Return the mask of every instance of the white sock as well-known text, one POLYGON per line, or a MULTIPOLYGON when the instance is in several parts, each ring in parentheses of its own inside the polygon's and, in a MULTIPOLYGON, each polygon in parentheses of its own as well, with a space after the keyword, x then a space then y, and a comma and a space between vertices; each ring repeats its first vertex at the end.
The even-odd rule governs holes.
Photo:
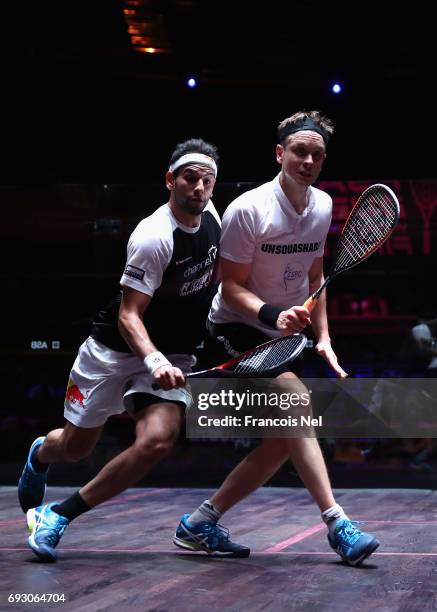
POLYGON ((216 524, 221 517, 221 513, 213 506, 209 500, 205 500, 198 508, 196 511, 191 514, 188 520, 192 524, 203 522, 208 522, 216 524))
POLYGON ((322 511, 321 516, 323 520, 326 524, 330 532, 333 533, 337 524, 340 520, 346 519, 349 520, 343 509, 339 504, 336 504, 323 512, 322 511))

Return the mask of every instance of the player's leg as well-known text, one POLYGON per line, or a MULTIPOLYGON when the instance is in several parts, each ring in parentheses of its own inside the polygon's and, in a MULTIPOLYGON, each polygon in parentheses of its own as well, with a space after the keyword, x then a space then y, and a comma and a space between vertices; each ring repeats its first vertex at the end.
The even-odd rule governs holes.
POLYGON ((79 493, 89 507, 93 507, 109 499, 135 484, 151 471, 155 465, 170 453, 179 434, 183 418, 183 409, 180 405, 170 402, 162 402, 149 405, 135 415, 136 425, 136 438, 134 443, 104 466, 93 480, 80 489, 79 493))
MULTIPOLYGON (((334 497, 325 462, 318 440, 313 431, 302 430, 301 437, 291 437, 286 439, 290 457, 295 469, 305 486, 320 508, 322 518, 328 528, 328 539, 331 546, 342 558, 346 562, 351 565, 356 565, 371 554, 380 545, 374 535, 360 531, 351 521, 343 509, 336 501, 334 497)), ((283 384, 301 397, 309 395, 308 390, 298 378, 290 371, 279 375, 277 382, 280 388, 283 384)), ((297 410, 309 417, 312 416, 311 405, 306 406, 297 406, 297 410)))
MULTIPOLYGON (((173 542, 179 547, 197 551, 203 551, 217 555, 233 557, 248 557, 251 549, 230 540, 228 530, 218 526, 218 520, 222 513, 242 499, 270 478, 288 458, 288 450, 284 444, 269 448, 259 447, 250 453, 229 475, 211 500, 206 500, 193 515, 184 514, 176 530, 173 542)), ((208 322, 209 335, 205 339, 205 346, 199 370, 228 360, 248 348, 266 341, 267 337, 257 330, 242 324, 214 324, 208 322)))
POLYGON ((380 544, 373 535, 360 531, 350 520, 340 505, 335 501, 321 450, 316 438, 288 439, 265 439, 258 448, 251 452, 231 473, 210 500, 205 500, 192 514, 183 516, 181 524, 185 523, 186 534, 178 539, 189 539, 191 532, 199 532, 200 526, 205 533, 207 524, 214 525, 226 511, 266 482, 279 468, 287 458, 291 458, 295 469, 320 508, 323 519, 329 530, 328 539, 331 546, 348 564, 356 565, 373 553, 380 544))
POLYGON ((63 429, 59 429, 53 430, 47 434, 43 443, 35 454, 37 461, 47 465, 59 462, 73 462, 78 461, 90 455, 94 449, 96 444, 100 437, 103 426, 88 428, 79 427, 71 423, 67 422, 63 429))
POLYGON ((45 436, 38 437, 32 444, 18 484, 18 491, 19 503, 24 513, 30 509, 41 505, 45 494, 47 477, 49 468, 52 463, 77 461, 86 457, 92 452, 101 434, 102 427, 82 428, 67 422, 64 428, 53 430, 45 436))
POLYGON ((351 565, 356 565, 373 553, 380 544, 374 535, 360 531, 349 518, 341 506, 335 500, 329 479, 324 458, 321 451, 317 438, 296 438, 288 440, 290 456, 296 471, 306 487, 317 503, 321 511, 321 515, 328 528, 328 540, 331 546, 342 558, 346 562, 351 565))
MULTIPOLYGON (((54 430, 45 437, 33 442, 19 485, 19 496, 22 507, 27 510, 26 515, 28 527, 31 533, 28 542, 32 549, 44 560, 52 560, 56 557, 54 550, 68 523, 68 519, 53 512, 53 504, 41 505, 45 487, 45 480, 50 463, 60 461, 76 461, 89 455, 92 451, 100 435, 104 424, 109 416, 123 411, 124 370, 130 368, 130 356, 114 352, 89 337, 81 346, 70 375, 64 406, 64 416, 68 422, 63 429, 54 430), (31 497, 33 503, 28 503, 31 497)), ((86 510, 83 500, 75 496, 76 509, 86 510)))
POLYGON ((264 439, 261 444, 249 453, 234 469, 226 478, 220 487, 210 499, 210 503, 218 510, 221 515, 237 503, 245 498, 259 487, 269 481, 270 479, 289 458, 289 450, 285 440, 271 439, 264 439))
MULTIPOLYGON (((47 436, 37 438, 31 446, 18 486, 18 495, 20 504, 24 512, 42 504, 46 486, 47 475, 50 464, 61 461, 76 461, 87 456, 93 449, 101 433, 101 429, 108 416, 98 403, 101 394, 100 387, 106 388, 111 372, 107 359, 108 350, 89 337, 80 347, 69 378, 64 405, 64 413, 67 423, 64 428, 51 431, 47 436)), ((108 397, 114 397, 114 388, 108 388, 108 397)))
POLYGON ((29 545, 41 561, 50 562, 55 561, 57 557, 56 547, 67 526, 76 518, 101 503, 111 498, 137 482, 160 460, 170 451, 179 433, 183 412, 181 406, 169 402, 151 404, 136 414, 136 438, 134 443, 127 449, 108 463, 89 483, 63 501, 33 508, 27 512, 28 525, 30 530, 29 545))
MULTIPOLYGON (((315 500, 322 512, 332 507, 335 503, 325 463, 320 447, 316 438, 275 439, 267 438, 262 440, 260 445, 242 460, 227 477, 220 487, 208 501, 217 510, 220 516, 269 480, 287 460, 291 459, 296 470, 304 484, 315 500)), ((198 515, 194 513, 190 516, 190 520, 206 520, 207 516, 198 515)))
POLYGON ((231 541, 227 530, 220 527, 217 523, 222 514, 270 479, 288 458, 288 449, 283 440, 266 440, 255 449, 236 466, 210 500, 205 500, 197 510, 191 515, 187 514, 183 516, 175 534, 174 542, 177 546, 191 550, 200 550, 222 556, 239 557, 247 557, 250 553, 250 548, 231 541))
MULTIPOLYGON (((340 505, 335 502, 324 458, 317 439, 317 438, 264 439, 259 448, 254 451, 237 466, 210 500, 205 500, 193 514, 187 516, 186 523, 193 525, 203 522, 216 523, 223 513, 267 481, 289 456, 301 479, 321 510, 322 517, 329 530, 328 538, 331 546, 347 563, 355 565, 371 554, 378 547, 379 542, 373 535, 362 532, 351 522, 340 505)), ((285 373, 278 378, 292 381, 301 384, 293 374, 285 373)))
MULTIPOLYGON (((265 438, 258 447, 254 450, 234 468, 217 491, 211 498, 210 503, 222 514, 270 479, 284 463, 287 459, 291 459, 296 470, 322 512, 335 504, 325 462, 320 447, 316 438, 303 438, 279 439, 265 438)), ((287 373, 277 378, 288 380, 300 382, 293 374, 287 373)), ((300 389, 295 389, 296 393, 300 389)))
POLYGON ((40 494, 40 501, 34 505, 30 505, 26 512, 27 525, 30 532, 28 542, 34 552, 44 561, 53 561, 56 557, 54 550, 69 523, 67 519, 54 512, 55 503, 42 505, 45 487, 45 478, 50 464, 59 461, 77 461, 89 455, 93 450, 102 430, 102 426, 88 429, 78 427, 68 422, 63 429, 52 430, 32 454, 32 448, 20 482, 20 486, 26 477, 28 497, 25 497, 26 488, 22 487, 22 495, 19 500, 29 504, 29 499, 35 503, 36 496, 40 494), (43 487, 38 490, 38 478, 44 476, 43 487), (44 472, 38 472, 41 466, 46 468, 44 472), (47 449, 45 446, 48 439, 47 449))
MULTIPOLYGON (((128 409, 136 423, 136 439, 133 445, 106 465, 93 480, 67 499, 50 507, 43 506, 32 510, 29 522, 32 532, 29 544, 37 555, 44 561, 54 561, 56 557, 56 546, 67 525, 80 515, 136 483, 160 460, 170 451, 179 433, 185 407, 187 403, 187 393, 185 389, 154 392, 152 388, 152 377, 145 372, 143 362, 134 355, 117 353, 92 340, 88 342, 87 351, 92 359, 88 362, 89 369, 76 367, 76 374, 90 371, 94 375, 80 387, 87 391, 79 391, 87 409, 72 413, 71 418, 81 420, 85 418, 105 421, 108 416, 128 409), (38 533, 43 534, 38 542, 38 533), (92 382, 94 387, 89 389, 92 382)), ((180 368, 188 367, 192 361, 188 356, 168 356, 180 368)))

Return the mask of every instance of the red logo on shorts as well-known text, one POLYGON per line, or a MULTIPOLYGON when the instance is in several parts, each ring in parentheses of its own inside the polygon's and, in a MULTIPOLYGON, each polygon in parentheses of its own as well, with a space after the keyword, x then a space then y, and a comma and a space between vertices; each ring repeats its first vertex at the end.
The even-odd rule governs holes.
POLYGON ((69 381, 66 394, 66 401, 73 403, 78 403, 84 409, 84 403, 87 397, 82 393, 77 385, 73 382, 70 377, 69 381))

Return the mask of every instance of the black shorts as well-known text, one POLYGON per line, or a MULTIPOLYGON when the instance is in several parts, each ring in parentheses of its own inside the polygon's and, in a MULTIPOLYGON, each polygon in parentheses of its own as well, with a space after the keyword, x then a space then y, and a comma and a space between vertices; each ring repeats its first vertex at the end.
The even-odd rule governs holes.
POLYGON ((177 405, 185 412, 186 406, 183 402, 173 400, 167 400, 157 396, 147 393, 142 393, 140 392, 132 394, 132 413, 135 415, 142 410, 147 407, 153 404, 165 402, 166 403, 173 403, 177 405))
MULTIPOLYGON (((207 335, 205 339, 202 359, 195 367, 200 370, 211 368, 230 360, 246 351, 271 340, 267 335, 253 327, 239 323, 217 324, 207 320, 207 335)), ((239 379, 231 383, 237 392, 251 391, 255 393, 264 393, 295 392, 300 393, 306 388, 299 382, 297 387, 287 386, 280 389, 276 387, 273 379, 282 373, 293 372, 297 377, 299 357, 296 360, 273 371, 268 375, 263 375, 261 379, 254 375, 249 384, 247 379, 239 379), (272 386, 266 385, 266 378, 271 380, 272 386)), ((269 418, 284 417, 284 413, 277 403, 255 407, 243 407, 241 414, 245 414, 245 410, 261 418, 269 418)), ((289 410, 296 410, 298 415, 306 414, 311 409, 297 405, 289 410)), ((243 427, 235 437, 245 437, 243 427)), ((213 415, 220 416, 218 412, 213 415)), ((252 432, 249 437, 254 437, 252 432)))

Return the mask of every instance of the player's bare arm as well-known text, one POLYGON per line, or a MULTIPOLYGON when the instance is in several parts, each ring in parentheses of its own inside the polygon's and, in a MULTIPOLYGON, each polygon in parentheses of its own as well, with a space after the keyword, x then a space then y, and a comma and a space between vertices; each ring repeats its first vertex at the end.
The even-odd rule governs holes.
MULTIPOLYGON (((326 290, 324 290, 321 295, 311 315, 312 319, 312 327, 317 340, 316 349, 317 353, 323 357, 334 371, 338 377, 343 378, 347 377, 347 373, 339 366, 337 357, 332 348, 329 334, 326 304, 326 290)), ((323 266, 323 256, 315 259, 308 273, 309 283, 309 291, 310 295, 324 283, 323 266)))
MULTIPOLYGON (((220 258, 220 262, 222 278, 222 290, 224 299, 227 303, 255 321, 258 319, 258 314, 264 302, 248 289, 246 285, 251 272, 252 264, 244 264, 232 262, 224 258, 220 258)), ((289 334, 302 331, 310 322, 309 313, 306 308, 299 306, 292 306, 294 307, 280 313, 276 325, 277 329, 285 334, 289 334)))
MULTIPOLYGON (((148 356, 158 351, 151 340, 144 325, 142 317, 152 299, 150 296, 129 287, 124 287, 120 306, 118 326, 121 334, 133 352, 143 360, 148 356)), ((180 369, 173 367, 168 361, 152 372, 155 382, 163 389, 168 390, 175 387, 184 385, 185 381, 184 377, 180 369)))
POLYGON ((247 289, 247 282, 251 272, 252 264, 246 264, 236 263, 221 257, 219 259, 222 278, 222 291, 225 301, 231 306, 247 316, 251 319, 256 320, 259 310, 264 303, 253 293, 247 289))
MULTIPOLYGON (((311 313, 313 331, 318 341, 323 343, 330 342, 327 317, 326 304, 326 290, 324 290, 318 301, 317 305, 311 313)), ((308 273, 309 287, 309 293, 310 295, 320 287, 324 283, 323 266, 323 257, 318 257, 313 262, 308 273)))

